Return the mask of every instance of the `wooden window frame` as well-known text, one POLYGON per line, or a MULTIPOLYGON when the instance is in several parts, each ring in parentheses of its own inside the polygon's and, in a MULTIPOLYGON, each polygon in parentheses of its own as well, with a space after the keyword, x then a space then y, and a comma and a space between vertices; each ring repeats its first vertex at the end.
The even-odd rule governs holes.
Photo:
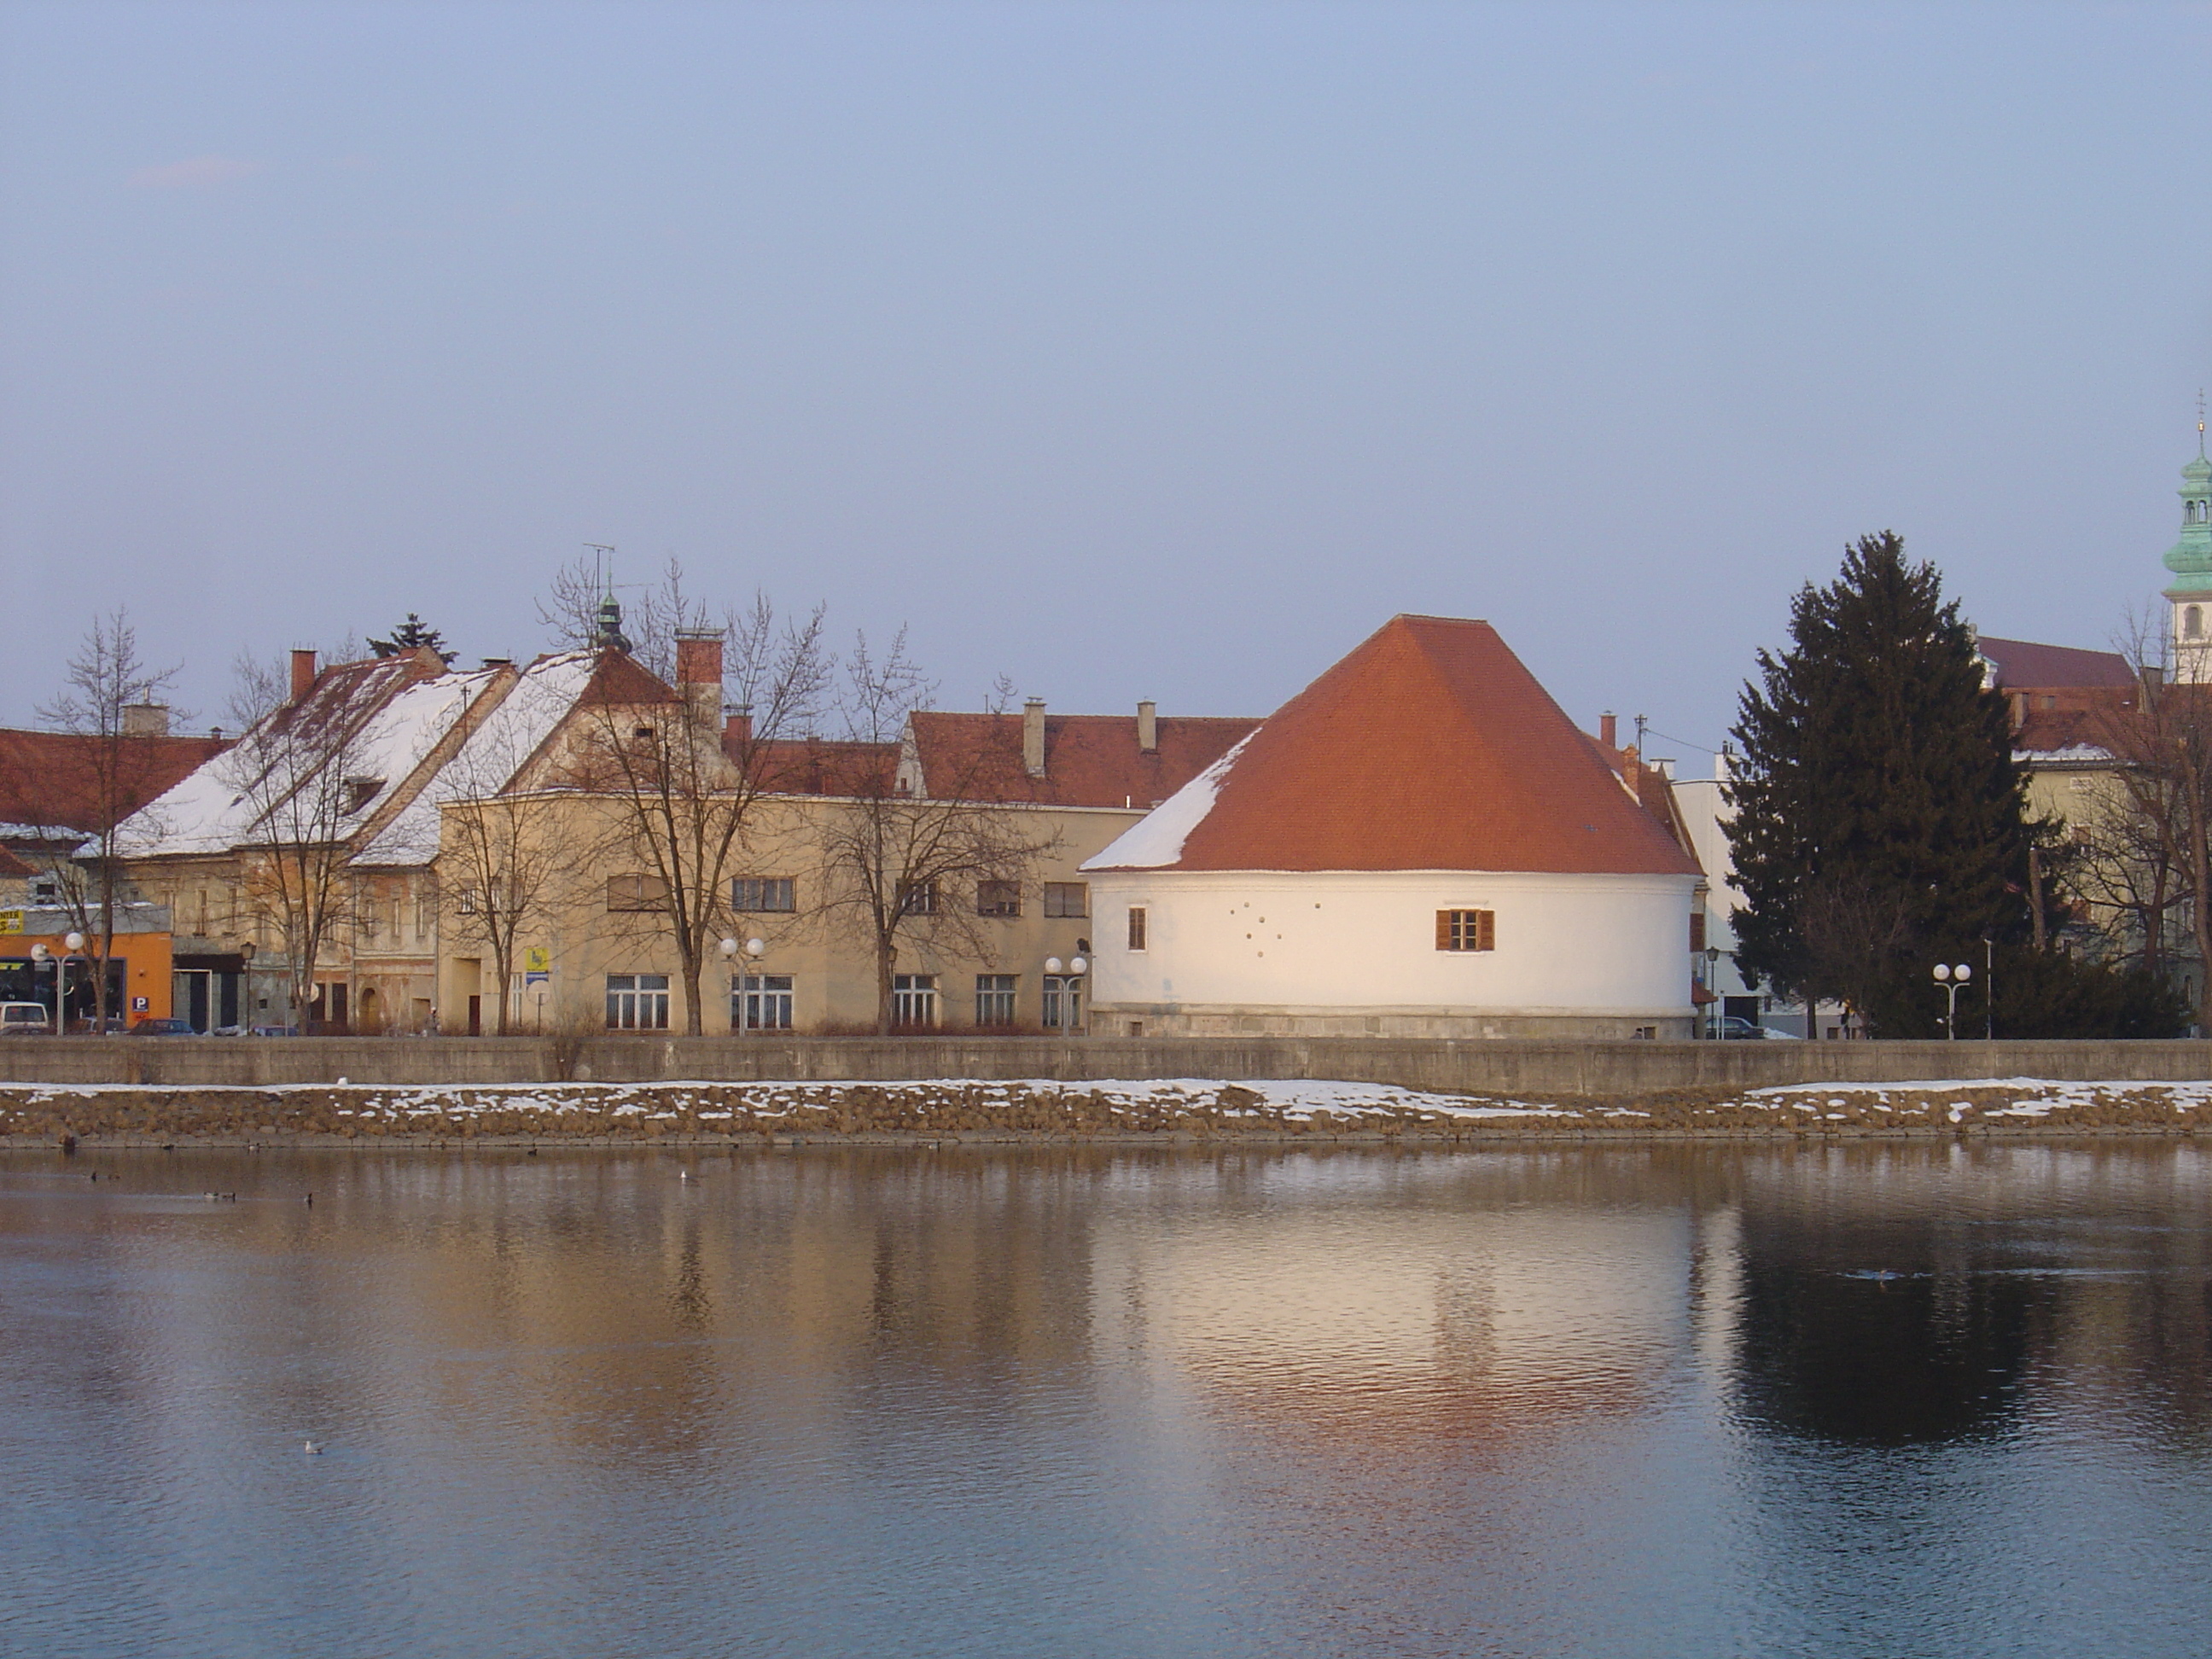
POLYGON ((1495 952, 1495 910, 1473 908, 1455 908, 1436 911, 1436 949, 1440 951, 1459 954, 1495 952))
POLYGON ((1048 919, 1087 919, 1089 915, 1089 884, 1085 882, 1045 882, 1043 885, 1042 915, 1048 919), (1075 908, 1067 908, 1072 893, 1075 908))

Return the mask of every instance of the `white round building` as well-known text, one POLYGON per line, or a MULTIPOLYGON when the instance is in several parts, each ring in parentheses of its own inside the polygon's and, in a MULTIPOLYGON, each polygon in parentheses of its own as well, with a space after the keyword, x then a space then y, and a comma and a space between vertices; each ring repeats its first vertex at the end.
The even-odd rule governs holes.
POLYGON ((1690 1036, 1693 1022, 1689 933, 1699 868, 1485 622, 1399 616, 1334 666, 1231 751, 1086 864, 1097 923, 1092 1030, 1111 1035, 1369 1035, 1443 1037, 1690 1036))

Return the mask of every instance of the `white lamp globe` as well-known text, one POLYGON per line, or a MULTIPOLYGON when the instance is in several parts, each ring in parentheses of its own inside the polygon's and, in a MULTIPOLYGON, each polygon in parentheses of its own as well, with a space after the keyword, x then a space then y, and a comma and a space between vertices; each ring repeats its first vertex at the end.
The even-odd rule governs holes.
POLYGON ((763 956, 767 948, 763 939, 757 937, 747 939, 745 945, 745 951, 749 957, 757 959, 763 956))
POLYGON ((1047 974, 1056 975, 1062 972, 1062 962, 1056 957, 1048 957, 1044 963, 1044 969, 1047 974))
POLYGON ((1951 971, 1948 965, 1938 963, 1933 969, 1933 976, 1937 982, 1948 981, 1951 976, 1951 971))
POLYGON ((734 957, 739 948, 738 941, 732 938, 725 938, 719 942, 718 949, 722 957, 728 958, 734 957))
POLYGON ((44 963, 49 959, 51 953, 48 948, 43 942, 33 945, 31 954, 33 960, 40 963, 44 963))
POLYGON ((1083 975, 1087 970, 1088 963, 1086 958, 1079 956, 1073 958, 1069 964, 1070 972, 1076 975, 1083 975))
POLYGON ((1953 968, 1953 976, 1958 982, 1964 983, 1969 981, 1972 976, 1971 964, 1960 963, 1953 968))
POLYGON ((85 945, 85 936, 80 933, 73 932, 66 935, 64 942, 66 948, 70 953, 81 952, 85 945))

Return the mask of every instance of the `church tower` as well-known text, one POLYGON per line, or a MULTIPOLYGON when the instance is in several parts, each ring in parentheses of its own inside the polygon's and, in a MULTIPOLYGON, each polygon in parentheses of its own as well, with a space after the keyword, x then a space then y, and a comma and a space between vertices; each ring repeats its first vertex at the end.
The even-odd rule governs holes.
POLYGON ((2163 595, 2170 605, 2171 677, 2179 683, 2212 683, 2212 462, 2204 453, 2204 422, 2199 417, 2200 453, 2182 469, 2184 514, 2180 540, 2163 557, 2174 579, 2163 595))

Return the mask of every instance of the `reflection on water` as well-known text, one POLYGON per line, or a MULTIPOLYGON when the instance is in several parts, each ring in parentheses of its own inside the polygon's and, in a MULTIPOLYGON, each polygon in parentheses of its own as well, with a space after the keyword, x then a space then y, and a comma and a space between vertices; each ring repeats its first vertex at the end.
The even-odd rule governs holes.
POLYGON ((895 1152, 13 1156, 0 1164, 0 1438, 10 1501, 0 1512, 0 1650, 83 1654, 2011 1654, 2201 1652, 2209 1624, 2207 1164, 2191 1147, 1896 1147, 1434 1152, 895 1152))

